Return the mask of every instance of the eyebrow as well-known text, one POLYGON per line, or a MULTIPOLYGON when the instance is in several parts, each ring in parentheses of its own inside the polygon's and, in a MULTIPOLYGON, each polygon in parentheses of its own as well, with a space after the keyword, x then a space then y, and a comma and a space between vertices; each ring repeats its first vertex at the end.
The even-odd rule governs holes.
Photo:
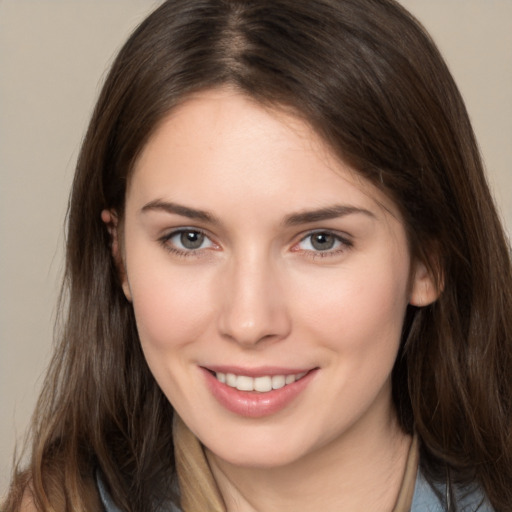
POLYGON ((171 214, 175 214, 192 219, 212 223, 219 223, 217 219, 210 213, 206 211, 184 206, 176 203, 159 200, 155 200, 148 203, 142 207, 141 212, 145 213, 149 211, 163 211, 171 214))
MULTIPOLYGON (((375 219, 375 215, 369 210, 353 206, 345 205, 333 205, 313 210, 308 210, 291 214, 285 217, 283 224, 287 226, 293 226, 337 218, 353 214, 362 214, 375 219)), ((220 222, 214 215, 207 211, 193 208, 175 203, 157 199, 144 205, 140 211, 144 213, 150 211, 161 211, 172 214, 176 214, 181 216, 214 224, 220 224, 220 222)))
POLYGON ((285 218, 284 224, 288 226, 293 226, 337 218, 353 214, 362 214, 375 219, 375 215, 369 210, 347 205, 333 205, 328 207, 291 214, 285 218))

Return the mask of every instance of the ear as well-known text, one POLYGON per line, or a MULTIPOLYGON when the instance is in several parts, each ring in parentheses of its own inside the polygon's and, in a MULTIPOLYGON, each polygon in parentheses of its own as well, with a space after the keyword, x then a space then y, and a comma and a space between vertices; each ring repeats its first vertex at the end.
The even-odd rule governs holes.
POLYGON ((119 240, 119 222, 117 212, 114 210, 103 209, 101 213, 101 219, 105 224, 110 235, 112 256, 120 279, 123 291, 128 301, 132 301, 131 291, 129 285, 125 268, 125 266, 119 240))
POLYGON ((430 269, 423 263, 419 261, 416 261, 413 266, 409 303, 414 306, 423 307, 431 304, 438 299, 443 289, 442 278, 437 280, 430 269))

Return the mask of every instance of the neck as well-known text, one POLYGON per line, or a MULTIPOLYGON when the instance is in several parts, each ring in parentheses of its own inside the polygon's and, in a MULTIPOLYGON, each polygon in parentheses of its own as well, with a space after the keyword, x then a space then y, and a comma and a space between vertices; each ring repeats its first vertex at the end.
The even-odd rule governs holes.
POLYGON ((370 430, 360 425, 318 449, 285 466, 275 467, 241 467, 222 460, 210 452, 206 452, 211 469, 226 505, 227 512, 285 512, 298 510, 332 512, 350 512, 375 510, 391 512, 394 508, 402 481, 411 438, 402 432, 394 414, 375 431, 375 423, 370 430))

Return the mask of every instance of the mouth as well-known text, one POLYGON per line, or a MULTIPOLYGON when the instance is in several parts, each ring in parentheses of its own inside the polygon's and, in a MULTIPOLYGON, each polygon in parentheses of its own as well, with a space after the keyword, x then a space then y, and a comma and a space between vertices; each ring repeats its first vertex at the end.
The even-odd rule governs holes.
POLYGON ((259 418, 275 414, 291 405, 310 385, 318 372, 318 367, 307 370, 299 369, 288 369, 273 367, 247 369, 234 367, 201 367, 207 386, 215 398, 224 408, 237 415, 250 418, 259 418))
POLYGON ((245 375, 238 375, 234 373, 214 372, 212 370, 212 373, 219 382, 240 391, 252 391, 260 393, 265 393, 282 388, 294 383, 304 377, 309 372, 302 372, 294 374, 262 375, 264 376, 253 377, 245 375))

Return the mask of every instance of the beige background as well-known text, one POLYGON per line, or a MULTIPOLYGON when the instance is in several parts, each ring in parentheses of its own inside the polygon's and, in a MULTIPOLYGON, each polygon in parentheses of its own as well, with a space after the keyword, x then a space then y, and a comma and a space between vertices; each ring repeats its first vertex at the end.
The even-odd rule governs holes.
MULTIPOLYGON (((133 27, 158 2, 149 0, 0 0, 0 495, 6 488, 15 440, 19 442, 26 427, 50 352, 58 284, 62 269, 63 226, 68 192, 78 148, 101 81, 112 57, 133 27)), ((479 140, 494 191, 508 230, 512 231, 512 0, 401 0, 424 23, 442 50, 463 93, 479 140)))

